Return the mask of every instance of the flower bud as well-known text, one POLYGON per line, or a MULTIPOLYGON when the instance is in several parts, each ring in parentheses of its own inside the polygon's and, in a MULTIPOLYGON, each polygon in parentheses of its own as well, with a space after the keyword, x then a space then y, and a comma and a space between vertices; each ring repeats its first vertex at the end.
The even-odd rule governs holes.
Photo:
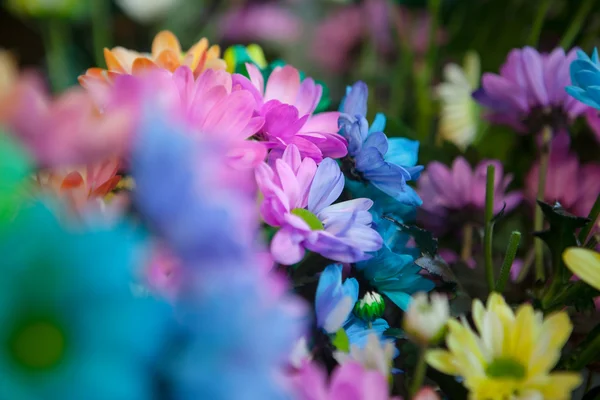
POLYGON ((371 322, 382 316, 385 309, 385 303, 381 295, 376 292, 367 292, 362 299, 359 300, 356 304, 354 310, 355 315, 363 320, 367 322, 371 322))
POLYGON ((449 305, 446 297, 437 293, 433 293, 429 299, 426 293, 417 293, 413 298, 411 303, 404 317, 403 324, 403 328, 412 339, 423 345, 434 343, 440 340, 443 336, 445 326, 449 318, 449 305))

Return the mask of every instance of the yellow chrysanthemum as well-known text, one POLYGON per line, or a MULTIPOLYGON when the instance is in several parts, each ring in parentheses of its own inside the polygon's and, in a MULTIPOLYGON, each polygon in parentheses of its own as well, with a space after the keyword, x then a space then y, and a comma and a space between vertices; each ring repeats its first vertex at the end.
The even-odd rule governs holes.
POLYGON ((459 322, 453 319, 448 323, 449 331, 446 340, 448 350, 430 350, 427 354, 427 362, 433 367, 447 374, 462 377, 472 400, 503 400, 523 398, 534 399, 569 399, 571 392, 582 382, 578 374, 567 372, 550 372, 559 359, 562 348, 570 335, 572 328, 568 315, 564 312, 555 313, 544 319, 542 313, 533 309, 529 304, 520 305, 515 314, 500 294, 492 293, 488 299, 486 308, 480 300, 475 300, 472 307, 473 317, 478 334, 471 328, 466 320, 459 322))
POLYGON ((592 250, 583 248, 571 247, 566 250, 563 254, 563 259, 567 267, 582 280, 596 289, 600 290, 600 253, 592 250))
POLYGON ((203 38, 186 52, 182 52, 181 46, 176 36, 169 31, 162 31, 156 35, 153 41, 151 54, 141 53, 121 47, 116 47, 110 50, 104 49, 105 59, 108 69, 104 70, 100 68, 91 68, 87 70, 85 75, 79 76, 79 81, 84 87, 92 81, 103 81, 110 82, 115 74, 137 74, 151 68, 162 68, 173 72, 179 67, 184 65, 189 67, 197 78, 204 70, 211 69, 225 70, 227 66, 224 60, 220 58, 220 48, 217 44, 209 47, 208 39, 203 38))
POLYGON ((472 97, 472 92, 479 86, 480 70, 479 58, 476 53, 467 53, 463 69, 457 64, 448 64, 444 69, 444 82, 437 86, 436 91, 441 104, 439 128, 439 135, 444 140, 450 141, 463 150, 475 140, 480 122, 480 110, 478 105, 472 97))

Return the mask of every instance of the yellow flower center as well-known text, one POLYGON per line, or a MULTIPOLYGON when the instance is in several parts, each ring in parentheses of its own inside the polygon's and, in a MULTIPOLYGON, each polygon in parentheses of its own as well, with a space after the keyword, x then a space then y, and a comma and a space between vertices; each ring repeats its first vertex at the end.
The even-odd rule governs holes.
POLYGON ((58 325, 52 321, 45 319, 35 319, 19 325, 14 331, 9 340, 9 350, 14 361, 19 365, 28 369, 41 370, 51 368, 60 362, 64 355, 65 351, 65 335, 58 325))
POLYGON ((305 209, 299 208, 291 209, 291 213, 303 219, 312 230, 323 230, 324 228, 323 224, 316 215, 305 209))
POLYGON ((525 378, 526 374, 526 368, 519 362, 513 359, 509 358, 497 358, 490 363, 487 367, 485 372, 488 377, 495 378, 508 378, 521 379, 525 378))

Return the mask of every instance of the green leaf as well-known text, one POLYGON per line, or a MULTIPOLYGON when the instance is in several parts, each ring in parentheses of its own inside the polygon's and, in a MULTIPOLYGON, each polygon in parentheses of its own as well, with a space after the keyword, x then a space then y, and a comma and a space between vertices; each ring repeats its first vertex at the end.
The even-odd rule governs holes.
POLYGON ((343 328, 340 328, 335 334, 335 335, 332 341, 333 346, 340 351, 348 353, 350 350, 350 344, 349 339, 346 332, 343 328))
POLYGON ((562 254, 567 247, 578 246, 579 244, 576 236, 575 231, 585 226, 590 221, 586 218, 578 217, 569 213, 557 203, 553 206, 538 200, 538 206, 541 207, 543 213, 550 226, 546 231, 533 233, 538 237, 542 239, 548 246, 552 255, 553 269, 559 273, 558 277, 565 283, 568 278, 567 270, 564 265, 562 258, 562 254))

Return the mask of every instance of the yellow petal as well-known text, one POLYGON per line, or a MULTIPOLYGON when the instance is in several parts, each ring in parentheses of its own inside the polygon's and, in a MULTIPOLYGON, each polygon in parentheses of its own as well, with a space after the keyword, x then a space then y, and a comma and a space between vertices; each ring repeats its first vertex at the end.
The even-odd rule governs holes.
POLYGON ((449 375, 459 375, 459 370, 457 369, 453 355, 449 352, 444 350, 431 350, 426 353, 426 360, 429 365, 434 368, 449 375))
POLYGON ((571 247, 565 250, 563 254, 563 259, 568 268, 583 281, 596 289, 600 290, 600 253, 584 248, 571 247))
POLYGON ((262 49, 259 45, 255 44, 251 44, 246 47, 246 49, 253 62, 259 66, 259 68, 266 68, 268 64, 263 51, 262 49))
POLYGON ((581 384, 582 380, 579 374, 566 372, 556 372, 548 375, 544 382, 538 382, 534 384, 535 388, 541 392, 546 400, 565 400, 571 398, 571 392, 581 384))
POLYGON ((155 58, 159 56, 162 52, 166 50, 172 50, 175 54, 180 55, 182 52, 180 44, 176 36, 172 32, 168 31, 160 31, 155 37, 152 44, 152 56, 155 58))

